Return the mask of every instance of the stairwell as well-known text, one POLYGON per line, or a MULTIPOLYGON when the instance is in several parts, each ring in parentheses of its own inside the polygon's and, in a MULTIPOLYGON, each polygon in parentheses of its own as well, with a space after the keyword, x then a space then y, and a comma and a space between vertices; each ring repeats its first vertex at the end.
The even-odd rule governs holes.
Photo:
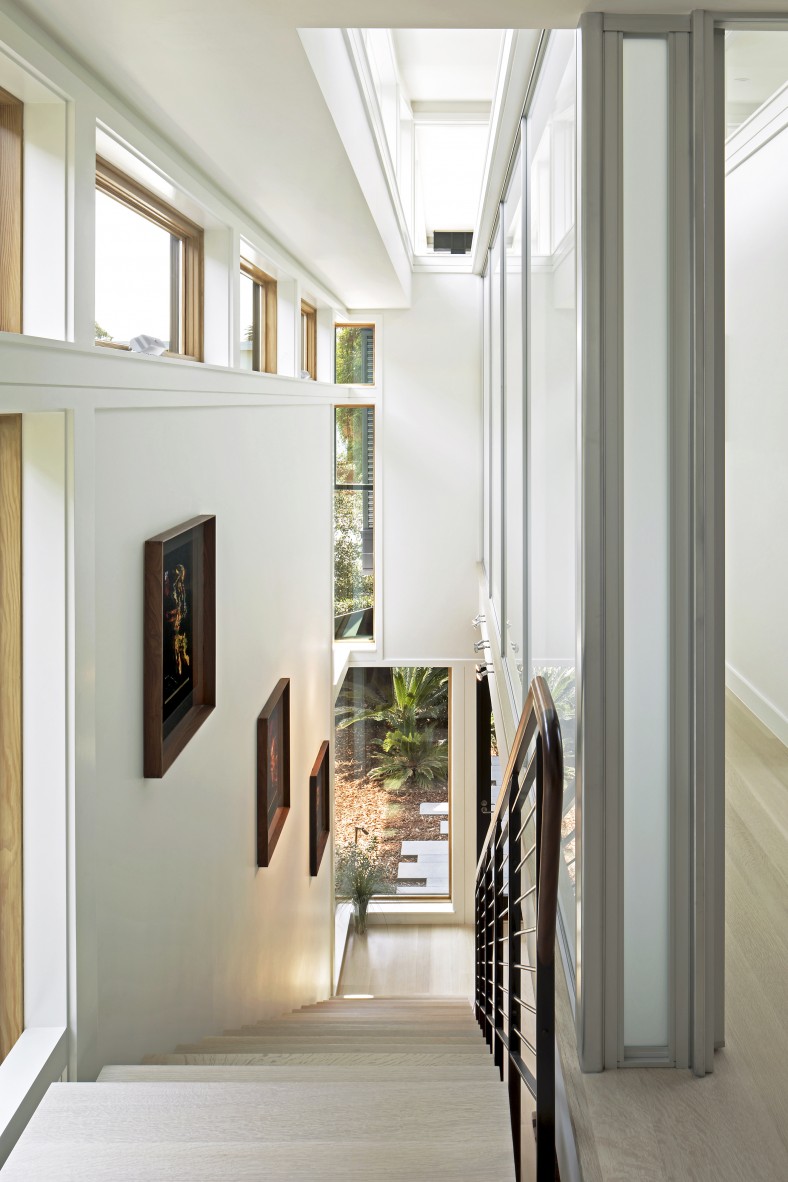
POLYGON ((214 1182, 218 1179, 290 1182, 301 1179, 418 1182, 513 1182, 515 1176, 507 1093, 466 1000, 455 997, 378 997, 371 999, 330 999, 287 1015, 176 1047, 173 1053, 147 1056, 141 1065, 105 1067, 96 1083, 52 1085, 4 1168, 4 1182, 132 1182, 214 1182))

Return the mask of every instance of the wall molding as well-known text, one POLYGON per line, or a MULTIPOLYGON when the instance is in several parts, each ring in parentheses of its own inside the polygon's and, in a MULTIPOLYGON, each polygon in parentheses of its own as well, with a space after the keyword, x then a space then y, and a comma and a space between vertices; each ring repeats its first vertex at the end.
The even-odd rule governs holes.
POLYGON ((730 662, 725 663, 725 678, 726 686, 784 745, 788 746, 788 717, 756 687, 732 666, 730 662))

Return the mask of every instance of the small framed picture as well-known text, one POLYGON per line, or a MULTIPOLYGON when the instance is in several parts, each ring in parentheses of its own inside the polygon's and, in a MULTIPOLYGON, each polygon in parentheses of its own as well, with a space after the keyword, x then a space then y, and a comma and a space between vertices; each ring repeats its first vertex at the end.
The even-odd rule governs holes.
POLYGON ((310 876, 316 876, 319 870, 323 854, 329 839, 330 829, 329 753, 329 743, 325 740, 321 745, 318 755, 310 775, 309 786, 309 850, 310 876))
POLYGON ((161 778, 215 707, 216 630, 215 625, 215 588, 216 518, 209 515, 196 517, 146 541, 144 550, 143 769, 146 778, 161 778))
POLYGON ((268 867, 290 810, 290 678, 281 678, 257 719, 257 863, 259 867, 268 867))

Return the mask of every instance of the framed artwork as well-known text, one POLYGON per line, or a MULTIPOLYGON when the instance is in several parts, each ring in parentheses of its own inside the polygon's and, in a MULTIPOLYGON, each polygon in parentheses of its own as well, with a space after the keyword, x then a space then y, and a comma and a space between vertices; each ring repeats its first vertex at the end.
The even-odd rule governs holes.
POLYGON ((329 751, 328 740, 321 744, 318 755, 310 775, 309 786, 309 848, 310 876, 317 876, 323 855, 330 833, 329 751))
POLYGON ((257 863, 259 867, 268 867, 290 810, 290 678, 281 678, 257 719, 257 863))
POLYGON ((215 707, 216 630, 215 625, 215 515, 198 516, 144 542, 144 776, 151 778, 161 778, 215 707))

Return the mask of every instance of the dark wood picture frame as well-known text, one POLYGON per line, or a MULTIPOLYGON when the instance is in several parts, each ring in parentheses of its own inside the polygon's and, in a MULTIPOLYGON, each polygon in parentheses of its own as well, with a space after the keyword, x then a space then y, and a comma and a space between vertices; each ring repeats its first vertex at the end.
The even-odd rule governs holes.
POLYGON ((216 632, 216 516, 202 515, 191 519, 146 541, 144 551, 144 672, 143 676, 144 774, 145 778, 161 778, 215 708, 216 632), (167 559, 180 553, 189 554, 192 568, 186 572, 182 589, 189 622, 178 635, 186 640, 178 667, 184 669, 184 681, 177 691, 177 705, 173 705, 165 690, 168 662, 172 657, 173 629, 180 629, 180 615, 176 625, 173 621, 175 596, 170 592, 170 608, 165 601, 165 581, 169 580, 167 559))
POLYGON ((257 867, 268 867, 290 810, 290 678, 281 678, 257 718, 257 867))
POLYGON ((324 741, 321 745, 314 765, 310 774, 309 787, 309 850, 310 876, 317 876, 325 849, 330 835, 330 816, 329 741, 324 741))

